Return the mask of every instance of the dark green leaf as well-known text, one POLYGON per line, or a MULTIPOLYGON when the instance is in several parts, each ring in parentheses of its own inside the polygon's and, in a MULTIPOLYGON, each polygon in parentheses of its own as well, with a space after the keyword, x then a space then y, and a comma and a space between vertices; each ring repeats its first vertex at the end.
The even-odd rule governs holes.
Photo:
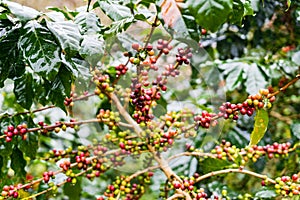
POLYGON ((138 20, 145 21, 147 20, 147 17, 143 14, 138 14, 134 15, 134 18, 138 20))
POLYGON ((94 5, 95 8, 95 5, 98 5, 106 15, 114 21, 119 21, 125 18, 128 18, 133 17, 129 8, 125 6, 119 4, 115 2, 113 2, 109 0, 98 0, 97 3, 99 3, 94 5))
POLYGON ((63 191, 64 189, 64 194, 68 196, 70 200, 71 199, 74 200, 78 200, 82 199, 80 198, 82 190, 81 184, 81 180, 82 180, 80 177, 78 180, 77 178, 77 183, 74 185, 70 183, 64 184, 63 191))
POLYGON ((88 12, 81 12, 75 17, 74 22, 79 25, 79 29, 81 33, 81 34, 85 34, 89 35, 90 34, 94 34, 101 31, 102 26, 100 23, 99 17, 94 13, 88 12))
POLYGON ((28 73, 27 73, 22 76, 14 80, 14 92, 16 96, 16 101, 23 107, 27 109, 30 109, 31 106, 33 101, 34 96, 33 87, 32 89, 33 80, 32 75, 28 73))
POLYGON ((33 132, 34 133, 27 133, 27 138, 26 140, 22 140, 19 144, 19 148, 24 154, 32 159, 34 159, 36 156, 39 145, 38 142, 38 134, 33 132))
POLYGON ((34 9, 29 7, 23 6, 17 3, 9 1, 3 1, 4 4, 6 4, 12 14, 16 17, 21 21, 28 21, 37 18, 41 13, 34 9))
POLYGON ((260 90, 258 89, 264 88, 267 86, 267 82, 266 82, 265 78, 259 68, 255 63, 254 63, 245 68, 244 69, 244 70, 247 75, 245 84, 247 93, 251 94, 255 94, 260 90))
POLYGON ((229 18, 229 20, 231 23, 241 25, 242 23, 242 22, 244 15, 244 4, 239 0, 234 0, 233 5, 232 13, 230 13, 229 18))
POLYGON ((262 109, 258 109, 256 113, 255 120, 254 128, 251 134, 250 138, 250 142, 249 146, 256 145, 263 137, 267 129, 269 120, 268 112, 266 110, 262 109))
MULTIPOLYGON (((0 43, 1 48, 0 51, 0 87, 3 87, 3 84, 10 74, 15 69, 25 68, 19 55, 19 52, 17 44, 20 35, 19 30, 18 28, 13 28, 13 29, 7 32, 5 36, 1 38, 0 43)), ((19 71, 22 72, 22 69, 19 71)), ((13 78, 12 75, 11 78, 13 78)))
POLYGON ((25 169, 26 163, 25 159, 24 159, 22 151, 20 151, 20 149, 16 147, 13 149, 10 159, 11 157, 11 167, 14 171, 16 176, 23 177, 25 177, 26 173, 25 169))
POLYGON ((80 42, 82 38, 78 28, 78 25, 73 23, 73 22, 68 21, 60 22, 53 22, 47 21, 46 23, 49 30, 51 31, 58 41, 62 50, 66 52, 68 57, 74 56, 79 50, 80 46, 80 42))
POLYGON ((74 80, 73 74, 69 69, 64 66, 63 65, 60 69, 58 74, 55 79, 51 84, 51 87, 49 97, 50 101, 51 101, 56 105, 60 107, 60 108, 64 110, 65 108, 63 101, 65 97, 65 96, 69 96, 71 88, 71 84, 74 80))
POLYGON ((49 80, 53 80, 58 72, 61 64, 60 56, 60 50, 59 46, 55 41, 55 39, 49 30, 45 27, 40 24, 36 21, 30 21, 25 25, 24 30, 26 31, 21 37, 18 44, 19 48, 23 51, 23 57, 27 60, 31 68, 38 74, 45 77, 49 80))
POLYGON ((212 31, 216 31, 219 26, 225 22, 230 12, 232 12, 233 5, 233 1, 231 0, 197 0, 199 1, 192 0, 188 0, 187 3, 189 9, 195 18, 196 22, 201 26, 212 31))
POLYGON ((100 60, 104 53, 104 51, 105 45, 103 40, 98 38, 96 35, 91 35, 87 36, 84 36, 84 38, 81 44, 81 48, 79 52, 80 54, 90 65, 95 66, 100 60))

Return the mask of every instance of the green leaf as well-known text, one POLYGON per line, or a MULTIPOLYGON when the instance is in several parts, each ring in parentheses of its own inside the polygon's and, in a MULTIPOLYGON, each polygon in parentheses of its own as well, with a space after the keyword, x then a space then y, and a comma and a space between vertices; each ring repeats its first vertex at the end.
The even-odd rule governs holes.
POLYGON ((232 164, 232 163, 226 160, 218 159, 208 157, 210 158, 205 158, 203 161, 199 162, 199 166, 201 170, 204 174, 208 173, 212 171, 215 171, 227 168, 231 166, 232 164))
POLYGON ((249 146, 256 145, 263 137, 267 129, 269 120, 268 112, 266 110, 262 109, 258 109, 256 113, 255 119, 254 128, 251 134, 250 138, 250 142, 249 146))
POLYGON ((28 21, 37 18, 41 13, 34 9, 26 6, 23 6, 17 3, 9 1, 3 1, 4 4, 6 4, 11 13, 21 21, 28 21))
POLYGON ((258 89, 265 88, 267 85, 267 81, 266 81, 264 76, 257 65, 258 64, 253 63, 246 68, 244 68, 244 70, 246 74, 246 80, 245 84, 247 93, 251 94, 255 94, 260 90, 258 89))
POLYGON ((84 36, 84 38, 81 44, 81 48, 79 52, 79 53, 90 65, 95 66, 100 60, 104 53, 104 51, 105 45, 103 40, 98 38, 98 36, 96 35, 90 35, 88 36, 84 36))
POLYGON ((11 157, 10 155, 11 161, 11 167, 14 171, 16 176, 23 177, 25 177, 26 173, 25 169, 26 163, 25 159, 24 159, 22 151, 20 151, 20 149, 16 147, 15 147, 12 152, 11 157))
POLYGON ((75 17, 74 22, 79 25, 79 29, 82 35, 83 34, 88 34, 86 35, 94 34, 101 31, 102 27, 101 23, 100 22, 99 18, 95 13, 89 12, 81 12, 75 17))
POLYGON ((23 107, 29 110, 33 102, 34 94, 32 86, 33 82, 33 79, 31 74, 27 73, 22 76, 14 80, 14 93, 16 96, 16 101, 23 107))
POLYGON ((51 31, 58 41, 62 50, 66 52, 67 56, 71 57, 75 55, 79 50, 80 46, 80 42, 82 38, 77 24, 74 23, 69 21, 57 22, 53 22, 47 21, 46 23, 49 30, 51 31))
POLYGON ((229 16, 229 20, 231 23, 241 25, 242 23, 242 22, 244 15, 244 4, 239 0, 234 0, 233 5, 232 13, 229 16))
POLYGON ((25 25, 24 30, 26 31, 21 37, 19 41, 18 45, 22 52, 24 57, 34 71, 36 73, 47 78, 49 80, 53 80, 58 72, 61 64, 60 56, 60 50, 59 46, 55 41, 55 39, 49 30, 45 27, 40 24, 36 21, 30 21, 25 25))
POLYGON ((130 17, 124 18, 118 21, 116 21, 112 23, 110 28, 104 33, 106 37, 109 36, 115 35, 120 32, 125 31, 134 21, 134 17, 132 16, 130 17))
POLYGON ((118 21, 123 19, 126 18, 133 17, 131 13, 131 11, 128 7, 121 5, 116 2, 115 2, 108 0, 98 0, 97 3, 94 4, 94 8, 96 7, 100 7, 105 14, 114 21, 118 21))
POLYGON ((73 20, 74 17, 78 15, 77 14, 80 12, 68 10, 66 7, 63 9, 55 7, 49 7, 46 9, 51 10, 57 12, 62 13, 67 20, 73 20))
MULTIPOLYGON (((19 68, 21 66, 24 70, 25 68, 23 64, 23 66, 20 64, 22 61, 19 55, 19 52, 17 44, 20 34, 20 30, 17 28, 13 28, 13 29, 7 32, 6 33, 0 40, 0 44, 1 48, 0 52, 0 87, 1 87, 5 86, 3 84, 10 74, 10 71, 12 74, 13 69, 19 68)), ((1 25, 3 25, 6 23, 2 23, 3 21, 2 19, 1 21, 1 25)))
POLYGON ((232 63, 226 63, 219 66, 219 68, 224 70, 223 74, 227 75, 226 79, 226 88, 228 91, 232 91, 238 87, 239 87, 242 82, 243 78, 242 77, 243 73, 243 69, 248 66, 246 63, 240 62, 234 62, 232 63))
POLYGON ((24 154, 32 159, 34 159, 36 157, 37 151, 39 147, 38 140, 38 134, 34 133, 27 133, 27 138, 26 140, 22 140, 19 144, 19 148, 24 154))
POLYGON ((228 16, 232 11, 233 5, 233 1, 231 0, 197 0, 199 1, 192 0, 188 0, 187 3, 189 9, 195 18, 197 23, 201 26, 214 32, 215 31, 217 30, 219 26, 226 22, 228 16))
POLYGON ((58 74, 53 82, 51 83, 49 97, 50 101, 51 101, 56 105, 62 109, 65 110, 65 107, 63 103, 65 96, 69 96, 71 89, 71 85, 74 80, 74 77, 72 71, 67 68, 68 67, 62 66, 60 69, 58 74))
POLYGON ((76 184, 74 185, 70 183, 64 184, 63 191, 64 189, 64 194, 68 196, 70 198, 68 199, 76 200, 80 200, 81 192, 82 192, 81 181, 83 179, 79 178, 78 177, 76 184))

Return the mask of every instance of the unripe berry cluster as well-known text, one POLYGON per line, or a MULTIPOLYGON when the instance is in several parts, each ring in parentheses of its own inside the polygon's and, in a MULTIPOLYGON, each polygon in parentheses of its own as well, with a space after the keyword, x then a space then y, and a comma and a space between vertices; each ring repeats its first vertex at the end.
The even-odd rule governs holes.
POLYGON ((166 151, 173 145, 175 137, 177 136, 177 131, 173 130, 171 130, 167 132, 161 132, 160 134, 156 133, 149 141, 152 146, 158 151, 166 151))
POLYGON ((98 94, 100 98, 104 98, 105 95, 103 94, 106 92, 113 92, 114 90, 115 89, 111 86, 110 85, 110 78, 108 74, 103 74, 98 70, 97 69, 94 73, 94 75, 93 80, 96 85, 96 90, 95 88, 94 92, 97 96, 98 94))
POLYGON ((300 195, 300 183, 298 174, 293 174, 292 177, 287 176, 279 177, 275 179, 276 183, 274 187, 275 187, 276 191, 276 193, 281 195, 283 196, 287 196, 292 197, 295 195, 300 195))
POLYGON ((108 110, 100 109, 98 115, 97 114, 97 119, 102 119, 100 120, 110 128, 108 129, 116 130, 117 126, 116 127, 117 122, 121 121, 120 120, 119 113, 117 112, 113 112, 107 109, 108 110))
POLYGON ((5 138, 6 142, 11 142, 13 137, 18 135, 22 137, 23 140, 26 140, 27 137, 26 134, 28 130, 27 129, 27 124, 21 124, 14 127, 13 125, 9 125, 5 131, 4 129, 4 133, 6 136, 5 138))
MULTIPOLYGON (((107 187, 106 191, 104 193, 105 196, 111 198, 111 199, 117 196, 120 197, 125 200, 134 200, 139 199, 142 194, 144 194, 145 190, 144 186, 142 185, 149 183, 150 181, 149 177, 150 178, 154 174, 152 172, 148 172, 137 177, 137 182, 132 182, 128 176, 117 176, 115 181, 107 187)), ((102 198, 104 197, 98 197, 97 200, 102 198)))

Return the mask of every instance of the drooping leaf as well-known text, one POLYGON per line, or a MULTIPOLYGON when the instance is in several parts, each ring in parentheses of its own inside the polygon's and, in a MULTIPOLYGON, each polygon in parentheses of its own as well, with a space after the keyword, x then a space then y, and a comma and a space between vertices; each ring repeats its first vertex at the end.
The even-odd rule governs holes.
POLYGON ((81 12, 75 17, 74 22, 79 25, 79 29, 82 35, 83 34, 90 35, 90 34, 94 34, 101 31, 102 26, 100 23, 99 17, 94 13, 90 12, 81 12))
POLYGON ((14 80, 14 93, 16 96, 16 101, 23 107, 29 110, 33 102, 34 94, 32 86, 33 82, 33 79, 31 74, 29 73, 27 73, 22 76, 14 80))
POLYGON ((19 148, 15 147, 12 152, 11 157, 10 155, 11 161, 11 167, 14 171, 16 176, 23 177, 26 175, 25 166, 26 166, 26 162, 23 156, 23 154, 21 150, 19 148))
POLYGON ((99 39, 97 35, 91 35, 87 36, 84 36, 84 38, 81 44, 81 47, 79 52, 80 54, 90 65, 95 66, 100 60, 104 53, 105 44, 104 43, 103 39, 99 39))
POLYGON ((13 2, 9 1, 3 1, 4 4, 6 4, 12 14, 16 17, 21 21, 28 21, 37 18, 41 13, 34 9, 26 6, 23 6, 18 3, 13 2))
POLYGON ((60 50, 59 46, 55 41, 55 39, 49 30, 45 27, 40 24, 36 21, 29 21, 24 27, 25 32, 21 37, 19 41, 18 45, 22 52, 24 57, 29 64, 29 65, 33 70, 36 73, 47 78, 49 80, 53 80, 58 72, 61 64, 60 56, 60 50))
POLYGON ((225 22, 226 22, 228 16, 232 11, 233 5, 233 1, 231 0, 197 0, 199 1, 192 0, 188 0, 187 3, 189 9, 195 18, 196 22, 201 26, 212 31, 216 31, 219 26, 225 22))
POLYGON ((53 22, 47 21, 46 23, 49 30, 51 31, 58 41, 62 50, 66 52, 67 56, 74 56, 79 50, 80 46, 80 42, 82 38, 80 33, 79 30, 78 25, 70 21, 57 22, 53 22))
POLYGON ((268 124, 269 120, 268 112, 266 110, 262 109, 258 109, 256 113, 255 119, 254 128, 252 132, 250 137, 250 141, 249 146, 256 145, 263 137, 267 129, 268 124))
POLYGON ((62 109, 65 110, 65 107, 63 103, 65 96, 69 96, 71 89, 71 84, 73 83, 74 79, 73 73, 66 67, 65 66, 61 66, 61 67, 58 74, 53 82, 51 83, 49 97, 50 101, 51 101, 56 105, 62 109))
POLYGON ((125 6, 119 4, 110 0, 99 0, 94 4, 94 8, 97 7, 99 7, 108 17, 114 21, 119 21, 125 18, 133 17, 129 8, 125 6))
POLYGON ((246 77, 246 83, 245 81, 246 91, 250 94, 256 94, 259 89, 264 88, 267 86, 267 81, 266 81, 264 76, 257 65, 258 64, 253 63, 246 68, 244 68, 244 70, 247 76, 246 77))

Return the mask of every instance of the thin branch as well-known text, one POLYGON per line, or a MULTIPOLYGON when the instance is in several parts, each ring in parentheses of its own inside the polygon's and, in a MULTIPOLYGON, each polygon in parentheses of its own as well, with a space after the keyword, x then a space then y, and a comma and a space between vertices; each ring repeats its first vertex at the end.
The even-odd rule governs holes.
POLYGON ((271 183, 274 184, 276 184, 276 181, 270 178, 269 178, 265 175, 260 174, 250 171, 242 169, 226 169, 224 170, 214 171, 206 174, 197 178, 195 181, 196 182, 198 182, 211 177, 214 176, 223 174, 234 173, 238 173, 247 174, 261 179, 266 180, 271 183))

